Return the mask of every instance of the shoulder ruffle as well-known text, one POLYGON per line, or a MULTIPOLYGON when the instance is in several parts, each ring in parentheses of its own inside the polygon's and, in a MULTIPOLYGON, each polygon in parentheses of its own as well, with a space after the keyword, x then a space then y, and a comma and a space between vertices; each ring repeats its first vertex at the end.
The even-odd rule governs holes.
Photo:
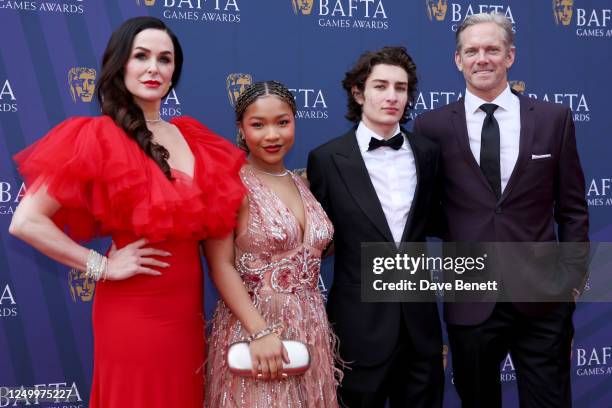
POLYGON ((246 161, 245 153, 223 138, 217 135, 195 119, 185 116, 173 120, 172 123, 177 126, 188 142, 196 159, 194 180, 203 194, 201 199, 205 207, 204 214, 207 218, 207 236, 217 238, 225 236, 235 228, 237 218, 237 214, 246 191, 239 174, 241 168, 246 161))
POLYGON ((56 224, 66 227, 66 231, 75 239, 88 239, 100 232, 92 213, 92 180, 98 179, 102 172, 103 156, 102 150, 94 129, 95 118, 75 117, 61 123, 50 131, 47 135, 14 156, 16 162, 27 187, 27 195, 36 192, 41 186, 45 186, 48 193, 60 203, 61 209, 53 216, 56 224))
POLYGON ((245 158, 239 150, 192 119, 187 118, 174 120, 188 142, 195 157, 195 175, 193 180, 179 172, 174 172, 175 180, 168 180, 153 160, 108 117, 72 118, 55 127, 44 137, 14 157, 23 176, 30 195, 44 185, 48 193, 60 203, 61 208, 54 216, 54 221, 76 240, 86 240, 98 235, 106 235, 117 232, 129 233, 155 241, 171 238, 186 239, 201 239, 211 236, 222 236, 230 232, 234 226, 237 212, 244 193, 237 173, 245 158))

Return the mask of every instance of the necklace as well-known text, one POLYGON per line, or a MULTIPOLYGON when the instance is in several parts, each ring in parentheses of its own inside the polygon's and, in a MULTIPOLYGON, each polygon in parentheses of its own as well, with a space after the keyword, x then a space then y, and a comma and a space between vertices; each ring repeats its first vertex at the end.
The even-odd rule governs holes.
POLYGON ((277 173, 268 172, 260 169, 256 167, 251 164, 252 168, 264 174, 276 177, 281 177, 285 176, 289 174, 289 172, 286 168, 283 172, 277 173))
POLYGON ((158 123, 162 121, 161 115, 159 113, 157 117, 158 118, 152 119, 146 119, 146 116, 145 118, 145 122, 148 123, 158 123))

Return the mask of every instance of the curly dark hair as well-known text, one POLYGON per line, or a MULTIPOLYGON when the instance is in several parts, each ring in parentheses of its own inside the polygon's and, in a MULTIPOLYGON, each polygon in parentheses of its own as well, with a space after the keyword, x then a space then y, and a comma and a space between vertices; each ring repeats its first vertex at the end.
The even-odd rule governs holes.
POLYGON ((415 63, 407 52, 406 47, 396 46, 387 46, 375 51, 368 51, 362 54, 354 66, 345 75, 342 85, 347 93, 348 101, 348 111, 345 117, 352 122, 357 123, 361 120, 362 112, 362 107, 355 99, 352 90, 355 86, 360 92, 364 91, 366 81, 375 66, 379 64, 385 64, 402 67, 408 74, 408 101, 400 123, 404 123, 408 121, 408 112, 413 106, 415 97, 417 93, 417 85, 418 81, 415 63))
MULTIPOLYGON (((286 86, 279 82, 271 80, 272 81, 267 81, 257 82, 246 87, 244 91, 239 96, 235 105, 235 112, 236 122, 241 122, 245 113, 246 109, 260 97, 267 95, 273 95, 279 98, 288 104, 294 115, 296 114, 297 110, 295 98, 286 86)), ((237 144, 239 148, 248 153, 249 152, 244 136, 239 130, 237 137, 237 144)))
MULTIPOLYGON (((111 35, 103 56, 101 72, 97 94, 102 113, 112 118, 118 126, 122 128, 128 136, 135 140, 145 153, 155 161, 168 179, 172 180, 170 167, 167 161, 169 154, 166 148, 152 141, 152 133, 147 127, 143 111, 135 102, 132 95, 125 86, 124 79, 124 68, 130 56, 134 39, 139 32, 148 29, 158 29, 166 32, 171 39, 174 47, 174 61, 175 67, 172 78, 172 86, 176 87, 180 78, 183 61, 183 53, 179 41, 172 31, 159 19, 152 17, 135 17, 127 20, 118 28, 111 35)), ((170 92, 170 88, 164 97, 170 92)))

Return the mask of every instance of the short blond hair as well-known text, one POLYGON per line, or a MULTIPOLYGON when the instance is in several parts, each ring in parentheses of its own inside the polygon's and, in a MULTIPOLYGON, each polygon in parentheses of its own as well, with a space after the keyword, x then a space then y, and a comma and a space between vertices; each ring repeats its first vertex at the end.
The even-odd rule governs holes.
POLYGON ((506 17, 498 13, 478 13, 466 17, 464 21, 459 26, 456 33, 456 50, 458 53, 461 49, 461 43, 460 34, 469 27, 479 24, 486 23, 493 23, 498 25, 502 30, 504 41, 509 49, 514 47, 514 34, 511 21, 506 17))

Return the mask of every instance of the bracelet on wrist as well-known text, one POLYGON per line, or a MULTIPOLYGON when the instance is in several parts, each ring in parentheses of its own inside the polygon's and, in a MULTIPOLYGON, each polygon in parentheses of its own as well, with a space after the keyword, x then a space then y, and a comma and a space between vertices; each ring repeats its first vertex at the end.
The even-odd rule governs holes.
POLYGON ((108 258, 104 256, 92 249, 89 252, 88 257, 86 263, 86 277, 90 278, 98 282, 100 279, 105 280, 107 276, 108 272, 108 258))
POLYGON ((283 327, 282 323, 275 323, 261 330, 246 337, 246 341, 250 343, 251 342, 262 338, 270 334, 274 334, 280 337, 280 335, 283 331, 283 327))

